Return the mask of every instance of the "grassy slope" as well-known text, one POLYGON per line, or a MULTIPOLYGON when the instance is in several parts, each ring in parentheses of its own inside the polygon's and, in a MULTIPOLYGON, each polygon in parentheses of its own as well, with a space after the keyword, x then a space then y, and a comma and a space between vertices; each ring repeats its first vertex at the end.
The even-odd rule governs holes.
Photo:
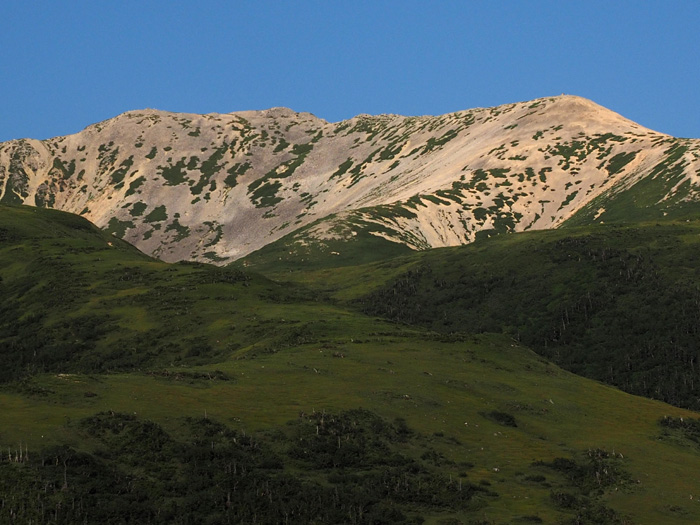
MULTIPOLYGON (((207 416, 235 428, 261 432, 295 419, 300 411, 332 411, 363 406, 386 418, 404 417, 410 427, 430 437, 430 446, 453 461, 474 464, 465 471, 470 482, 488 481, 499 496, 478 513, 501 524, 519 516, 538 515, 547 522, 566 514, 551 503, 551 490, 571 490, 562 475, 531 465, 534 461, 576 457, 587 450, 599 448, 624 454, 623 467, 636 482, 622 485, 602 499, 621 513, 632 515, 637 523, 692 522, 700 518, 700 509, 688 498, 696 488, 694 474, 700 466, 700 450, 690 442, 661 441, 657 420, 665 415, 688 417, 692 414, 650 400, 634 397, 564 372, 501 337, 488 337, 457 343, 422 341, 416 337, 376 336, 357 342, 337 338, 321 345, 304 345, 254 359, 217 363, 216 368, 235 377, 235 381, 178 381, 138 374, 94 375, 39 375, 30 382, 35 391, 44 390, 45 395, 5 392, 0 397, 3 447, 25 442, 33 453, 50 444, 67 443, 79 448, 91 445, 76 422, 97 412, 110 410, 137 414, 141 418, 157 422, 169 431, 176 433, 181 416, 207 416), (517 428, 501 426, 481 414, 499 410, 514 415, 517 428), (548 484, 525 479, 537 475, 544 475, 548 484), (334 352, 343 352, 344 358, 332 358, 334 352)), ((458 464, 442 467, 456 479, 466 468, 458 464)))
MULTIPOLYGON (((91 314, 107 317, 115 328, 92 338, 66 363, 43 363, 47 371, 5 386, 0 394, 0 451, 25 444, 33 455, 46 446, 65 443, 90 452, 96 445, 79 421, 100 411, 125 412, 156 423, 177 436, 184 416, 206 416, 236 429, 257 433, 283 427, 301 412, 334 411, 364 407, 389 420, 400 417, 426 438, 413 454, 430 449, 454 462, 436 466, 444 475, 480 483, 499 494, 482 500, 479 510, 454 512, 417 508, 432 524, 448 518, 509 523, 519 517, 538 516, 547 523, 575 515, 576 510, 555 505, 552 492, 577 492, 565 474, 532 462, 550 462, 557 457, 581 459, 587 450, 599 448, 624 454, 621 465, 629 474, 629 481, 610 485, 596 500, 641 523, 692 523, 700 520, 700 507, 689 497, 696 488, 694 473, 700 468, 700 447, 676 433, 663 438, 658 420, 666 415, 692 417, 692 413, 633 396, 560 370, 504 335, 447 338, 422 329, 404 328, 325 302, 310 301, 315 293, 292 291, 259 277, 231 272, 233 282, 226 282, 219 269, 198 265, 165 265, 151 260, 80 222, 56 212, 18 208, 0 209, 0 231, 7 232, 0 249, 3 299, 13 298, 19 310, 35 309, 45 331, 63 318, 91 314), (62 257, 60 271, 80 275, 93 272, 71 300, 43 309, 35 287, 20 296, 15 286, 54 281, 54 294, 75 281, 55 280, 55 265, 31 266, 33 281, 26 272, 34 256, 62 257), (135 355, 156 347, 161 349, 145 360, 109 357, 124 339, 132 342, 135 355), (488 416, 493 412, 512 414, 518 427, 503 426, 488 416), (125 272, 113 270, 117 266, 141 269, 144 277, 123 281, 125 272), (160 303, 123 300, 151 296, 157 288, 160 303), (207 340, 196 356, 187 354, 199 339, 207 340), (134 334, 149 334, 145 343, 139 343, 134 334), (148 374, 166 368, 171 374, 148 374), (168 329, 153 333, 164 322, 168 329), (104 368, 123 371, 105 374, 104 368)), ((330 286, 347 297, 377 287, 368 278, 368 269, 347 268, 330 286)), ((380 283, 402 269, 404 259, 376 265, 380 283)), ((53 345, 65 334, 56 331, 53 345)))
POLYGON ((338 226, 339 230, 330 234, 328 239, 320 239, 306 233, 317 225, 332 221, 333 215, 292 233, 252 253, 231 265, 238 268, 251 268, 266 275, 283 275, 290 272, 307 271, 355 266, 391 259, 399 256, 414 253, 405 245, 390 241, 371 233, 373 231, 382 231, 380 226, 367 227, 366 225, 348 224, 346 232, 341 230, 346 226, 338 226), (356 234, 347 233, 352 229, 356 234))
POLYGON ((83 372, 139 368, 165 364, 204 363, 235 351, 243 353, 255 347, 284 344, 287 337, 293 337, 297 328, 292 321, 278 322, 296 312, 301 320, 295 323, 314 323, 319 307, 300 291, 282 287, 262 277, 201 264, 165 264, 147 257, 125 243, 100 231, 82 219, 58 212, 23 208, 3 208, 0 217, 0 231, 5 239, 0 248, 1 292, 3 297, 0 336, 12 351, 4 355, 3 379, 46 370, 62 372, 83 372))
MULTIPOLYGON (((633 392, 687 407, 700 408, 700 385, 697 380, 700 263, 697 257, 700 239, 700 225, 696 222, 665 222, 630 226, 602 226, 502 236, 459 248, 435 250, 404 259, 398 275, 389 276, 386 283, 372 289, 346 285, 337 297, 356 298, 356 304, 365 311, 410 324, 419 324, 441 332, 504 332, 569 369, 633 392)), ((346 277, 338 276, 336 283, 352 282, 349 276, 363 273, 354 269, 346 277)))

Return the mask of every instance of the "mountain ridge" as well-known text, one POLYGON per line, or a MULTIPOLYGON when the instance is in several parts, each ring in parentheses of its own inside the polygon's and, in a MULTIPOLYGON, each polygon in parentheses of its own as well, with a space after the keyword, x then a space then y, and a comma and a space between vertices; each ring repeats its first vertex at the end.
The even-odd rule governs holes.
MULTIPOLYGON (((567 94, 487 108, 478 108, 437 116, 361 115, 335 123, 286 108, 200 115, 148 109, 131 111, 91 125, 76 134, 44 140, 22 139, 0 143, 0 202, 52 207, 81 215, 146 252, 167 261, 197 260, 225 265, 294 232, 300 232, 299 243, 322 243, 329 234, 351 240, 359 231, 416 249, 464 244, 483 234, 559 227, 601 196, 613 197, 648 176, 679 179, 669 188, 678 196, 658 195, 651 207, 695 200, 700 191, 700 140, 678 139, 643 127, 587 99, 567 94)), ((605 202, 601 202, 584 220, 605 221, 605 202)))

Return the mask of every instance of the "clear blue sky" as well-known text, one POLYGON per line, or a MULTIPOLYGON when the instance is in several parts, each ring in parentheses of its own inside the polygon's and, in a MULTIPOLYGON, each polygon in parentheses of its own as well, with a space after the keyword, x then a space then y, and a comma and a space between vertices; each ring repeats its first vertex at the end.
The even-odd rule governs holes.
POLYGON ((77 132, 88 125, 128 110, 150 107, 181 112, 224 112, 285 106, 335 122, 362 113, 437 114, 567 93, 585 96, 645 126, 678 136, 700 138, 700 1, 459 1, 369 0, 133 1, 106 2, 74 0, 63 2, 5 2, 0 13, 0 140, 25 137, 44 138, 77 132))

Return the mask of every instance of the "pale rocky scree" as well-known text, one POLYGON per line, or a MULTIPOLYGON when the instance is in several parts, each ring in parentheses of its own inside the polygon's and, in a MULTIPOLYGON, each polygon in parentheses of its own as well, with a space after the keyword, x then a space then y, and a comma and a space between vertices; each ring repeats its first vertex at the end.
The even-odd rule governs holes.
POLYGON ((294 243, 322 243, 329 238, 352 239, 360 229, 417 250, 473 242, 478 231, 499 232, 557 228, 577 213, 586 213, 592 221, 605 221, 605 197, 624 191, 646 177, 674 177, 670 188, 654 205, 696 199, 700 188, 700 140, 680 139, 646 129, 588 100, 566 95, 494 107, 474 109, 438 116, 361 115, 335 124, 284 108, 205 115, 171 113, 154 110, 132 111, 88 127, 80 133, 41 141, 25 139, 0 143, 0 202, 52 207, 81 215, 164 261, 195 260, 225 265, 295 231, 294 243))

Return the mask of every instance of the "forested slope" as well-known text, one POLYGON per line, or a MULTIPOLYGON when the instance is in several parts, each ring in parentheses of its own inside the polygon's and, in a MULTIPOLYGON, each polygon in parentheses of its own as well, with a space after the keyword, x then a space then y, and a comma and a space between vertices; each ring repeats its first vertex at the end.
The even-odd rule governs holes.
POLYGON ((698 372, 700 321, 700 225, 694 221, 649 223, 631 226, 602 226, 501 236, 463 247, 435 250, 418 256, 412 268, 357 303, 364 311, 403 323, 423 325, 442 332, 503 332, 571 371, 618 386, 626 391, 662 400, 679 406, 700 409, 700 384, 698 372))

